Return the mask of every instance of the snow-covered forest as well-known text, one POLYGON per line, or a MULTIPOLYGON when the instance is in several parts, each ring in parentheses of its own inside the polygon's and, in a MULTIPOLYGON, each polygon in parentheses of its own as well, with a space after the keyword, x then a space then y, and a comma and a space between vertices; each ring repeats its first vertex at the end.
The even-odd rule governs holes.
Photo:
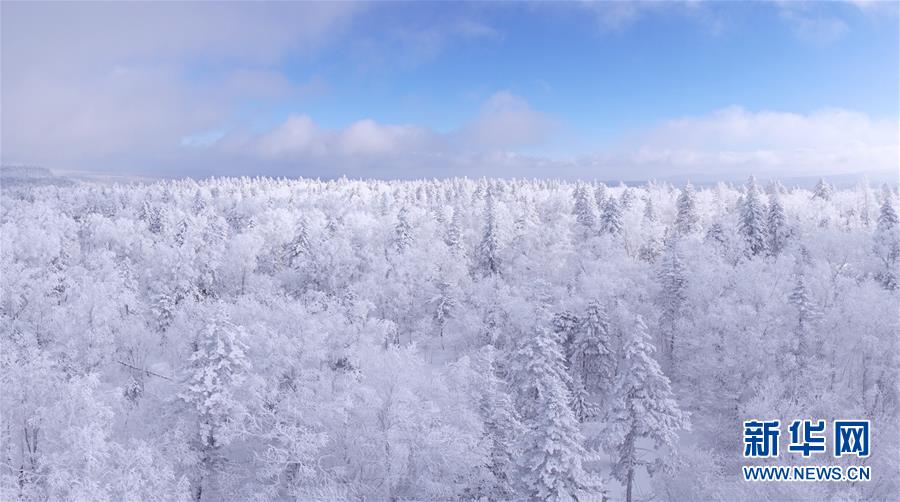
MULTIPOLYGON (((634 187, 548 180, 334 181, 219 178, 138 184, 12 185, 2 191, 2 301, 0 311, 1 500, 603 500, 894 500, 900 490, 898 395, 898 263, 900 259, 896 187, 833 188, 823 181, 811 191, 756 180, 701 188, 656 184, 634 187), (742 423, 752 419, 871 419, 873 455, 855 461, 872 466, 873 481, 860 483, 750 483, 740 480, 742 423)), ((816 464, 850 462, 822 455, 816 464)), ((805 462, 791 455, 771 462, 805 462)))

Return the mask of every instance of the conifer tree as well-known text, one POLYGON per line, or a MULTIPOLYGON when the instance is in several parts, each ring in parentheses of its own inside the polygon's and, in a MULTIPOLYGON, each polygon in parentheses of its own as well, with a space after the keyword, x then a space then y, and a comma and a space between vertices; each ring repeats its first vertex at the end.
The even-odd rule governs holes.
POLYGON ((767 218, 768 252, 773 256, 779 255, 784 248, 787 242, 788 234, 784 210, 780 200, 780 197, 776 191, 770 197, 770 204, 768 209, 767 218))
POLYGON ((593 205, 593 201, 587 189, 584 185, 579 184, 576 188, 574 192, 575 205, 573 211, 575 215, 577 224, 579 225, 579 234, 583 238, 592 233, 595 226, 595 213, 593 205))
POLYGON ((294 238, 286 244, 284 251, 284 258, 287 265, 295 269, 303 257, 308 257, 311 248, 307 228, 307 224, 305 220, 301 220, 298 225, 294 238))
POLYGON ((570 406, 571 398, 569 376, 565 370, 563 354, 556 334, 539 324, 514 357, 514 371, 518 393, 517 406, 521 413, 526 432, 522 444, 522 455, 519 460, 520 475, 529 498, 548 501, 568 501, 577 500, 582 492, 599 490, 599 484, 583 470, 582 462, 586 453, 582 444, 583 439, 575 416, 570 406))
POLYGON ((829 183, 824 180, 824 178, 820 178, 813 190, 813 198, 817 198, 828 202, 831 198, 833 193, 833 189, 829 183))
POLYGON ((409 220, 409 212, 405 204, 398 213, 395 228, 394 246, 399 253, 403 253, 410 245, 412 241, 412 232, 409 220))
POLYGON ((891 192, 886 184, 883 190, 883 199, 880 209, 874 234, 875 254, 882 262, 883 270, 879 271, 876 276, 880 283, 888 290, 894 290, 899 287, 897 275, 897 263, 900 258, 900 234, 898 234, 898 217, 891 203, 891 192))
POLYGON ((190 359, 185 391, 179 395, 196 413, 198 430, 194 446, 199 456, 200 461, 193 485, 194 500, 200 501, 204 492, 215 492, 216 471, 221 465, 220 449, 229 441, 223 430, 241 415, 242 409, 240 402, 235 396, 236 387, 242 382, 250 366, 245 354, 246 347, 243 342, 243 329, 231 322, 221 306, 215 305, 208 311, 204 325, 193 344, 194 350, 190 359))
POLYGON ((620 200, 620 204, 623 210, 627 210, 631 208, 633 204, 635 199, 634 190, 626 187, 623 191, 620 200))
POLYGON ((812 362, 817 355, 818 348, 814 346, 810 338, 816 333, 813 324, 819 316, 819 312, 811 298, 809 289, 806 283, 805 265, 799 257, 795 267, 794 278, 794 285, 788 297, 788 302, 796 309, 795 322, 792 331, 795 337, 793 353, 797 366, 798 373, 790 385, 795 395, 799 394, 804 386, 804 382, 809 381, 808 369, 813 366, 812 362))
POLYGON ((692 233, 697 230, 699 219, 696 208, 696 201, 693 186, 689 182, 681 191, 676 201, 676 206, 677 210, 675 224, 676 231, 680 235, 687 235, 692 233))
POLYGON ((462 242, 461 217, 459 208, 454 208, 452 217, 447 227, 445 234, 445 243, 452 252, 457 253, 462 251, 462 242))
POLYGON ((485 225, 483 235, 478 248, 478 264, 484 275, 494 275, 499 273, 501 265, 499 225, 497 219, 496 210, 493 191, 489 189, 486 196, 484 213, 485 221, 485 225))
POLYGON ((433 301, 435 305, 434 309, 433 320, 438 329, 438 333, 441 341, 441 347, 444 348, 444 329, 448 320, 452 318, 456 307, 456 300, 452 292, 452 285, 445 279, 439 278, 437 282, 437 294, 433 301))
POLYGON ((623 230, 623 226, 621 210, 617 200, 613 197, 608 197, 604 205, 600 223, 600 230, 602 234, 613 235, 617 235, 621 234, 623 230))
POLYGON ((677 243, 671 239, 667 244, 658 270, 657 277, 661 286, 659 301, 661 309, 660 321, 661 338, 664 356, 670 365, 674 367, 679 319, 683 317, 685 312, 687 280, 683 264, 677 249, 677 243))
POLYGON ((498 376, 497 351, 493 346, 488 345, 483 348, 479 361, 481 373, 484 379, 482 386, 478 409, 484 423, 484 433, 489 443, 489 462, 486 469, 492 474, 493 482, 484 495, 490 500, 505 500, 513 498, 516 491, 516 462, 520 455, 519 440, 525 432, 510 395, 507 383, 498 376))
POLYGON ((595 203, 597 208, 602 208, 605 206, 606 200, 608 196, 608 191, 606 185, 602 183, 599 183, 594 190, 594 194, 595 203))
POLYGON ((766 222, 766 210, 759 193, 755 178, 751 176, 747 182, 746 193, 740 206, 740 218, 738 224, 738 231, 744 240, 746 253, 750 256, 755 256, 765 251, 767 247, 766 222))
POLYGON ((645 204, 643 214, 644 221, 654 223, 657 221, 657 216, 652 198, 649 194, 644 197, 645 204))
POLYGON ((588 396, 594 394, 606 403, 608 399, 616 368, 616 363, 613 345, 610 332, 609 321, 604 308, 597 299, 589 303, 585 313, 580 319, 573 332, 569 358, 569 363, 573 379, 577 380, 578 386, 573 387, 573 392, 578 393, 580 386, 588 396))
POLYGON ((652 355, 655 349, 650 341, 642 317, 636 316, 626 335, 621 369, 616 386, 616 402, 608 420, 607 441, 616 451, 616 460, 613 469, 614 476, 626 485, 626 502, 631 502, 636 469, 651 462, 642 457, 639 452, 638 443, 641 438, 651 438, 657 446, 672 445, 677 438, 678 431, 689 427, 686 414, 682 412, 674 398, 669 381, 652 355))

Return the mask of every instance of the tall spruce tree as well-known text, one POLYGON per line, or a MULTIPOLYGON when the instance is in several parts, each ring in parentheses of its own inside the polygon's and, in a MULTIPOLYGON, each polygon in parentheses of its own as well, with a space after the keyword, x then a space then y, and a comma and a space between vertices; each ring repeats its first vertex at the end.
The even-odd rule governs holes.
POLYGON ((578 184, 574 192, 574 196, 575 202, 573 211, 579 228, 577 233, 581 239, 583 239, 594 232, 596 222, 593 200, 586 186, 578 184))
POLYGON ((744 241, 746 253, 750 256, 758 255, 767 249, 766 218, 766 209, 758 189, 755 179, 752 175, 748 180, 746 188, 746 193, 740 205, 740 217, 738 223, 738 230, 744 241))
POLYGON ((539 324, 534 330, 517 353, 514 360, 515 381, 518 393, 517 406, 521 413, 526 430, 522 444, 522 454, 519 460, 520 476, 529 499, 549 501, 569 501, 578 500, 584 492, 600 491, 600 484, 584 471, 582 464, 586 454, 577 420, 571 408, 570 378, 565 369, 564 359, 558 337, 553 331, 539 324))
POLYGON ((485 207, 484 212, 485 224, 482 238, 479 245, 477 258, 479 267, 484 275, 494 275, 500 273, 501 264, 500 249, 501 245, 500 240, 500 231, 497 217, 493 191, 488 189, 485 201, 485 207))
POLYGON ((778 256, 784 248, 787 242, 788 232, 784 210, 778 192, 774 192, 770 197, 770 202, 767 217, 768 252, 773 256, 778 256))
POLYGON ((697 213, 695 193, 692 185, 688 182, 680 193, 676 201, 676 213, 675 228, 677 233, 681 235, 687 235, 692 233, 698 229, 699 217, 697 213))
POLYGON ((676 356, 676 347, 679 329, 679 323, 684 315, 687 298, 686 293, 687 281, 683 263, 678 251, 676 240, 670 240, 667 244, 658 270, 657 277, 661 287, 659 301, 661 312, 659 321, 663 354, 670 368, 674 367, 676 356))
POLYGON ((206 493, 216 498, 218 472, 222 464, 221 449, 228 441, 228 436, 224 434, 224 429, 241 415, 243 407, 235 395, 236 388, 243 381, 250 366, 245 354, 246 347, 243 342, 244 332, 242 328, 232 323, 220 305, 215 305, 206 311, 203 328, 199 332, 194 342, 184 391, 179 396, 195 411, 197 418, 197 435, 193 445, 199 457, 199 461, 192 488, 194 499, 200 501, 206 493))
POLYGON ((613 235, 618 235, 622 233, 624 227, 623 224, 621 211, 618 201, 613 197, 608 197, 604 205, 600 223, 600 230, 602 234, 613 235))
POLYGON ((900 259, 900 232, 898 232, 898 216, 892 205, 890 189, 885 185, 883 191, 883 200, 880 208, 874 235, 874 250, 876 255, 882 263, 882 269, 876 273, 876 277, 885 289, 894 290, 900 286, 897 275, 897 264, 900 259))
POLYGON ((651 460, 641 456, 638 443, 642 437, 652 439, 657 447, 674 444, 679 431, 689 427, 686 413, 682 412, 675 400, 669 381, 652 355, 655 349, 650 341, 642 318, 637 315, 625 335, 624 353, 616 386, 616 402, 607 422, 607 441, 615 450, 616 458, 613 468, 613 475, 626 486, 626 502, 632 502, 634 481, 637 469, 650 464, 651 460))

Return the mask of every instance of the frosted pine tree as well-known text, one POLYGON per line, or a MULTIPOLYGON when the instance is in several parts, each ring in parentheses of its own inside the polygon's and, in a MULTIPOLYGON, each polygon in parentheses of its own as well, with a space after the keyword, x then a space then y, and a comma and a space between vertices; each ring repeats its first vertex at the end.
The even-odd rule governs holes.
POLYGON ((810 297, 809 289, 806 283, 805 265, 799 258, 795 266, 793 289, 788 297, 789 303, 796 309, 795 322, 793 329, 795 337, 794 354, 799 371, 803 373, 813 357, 813 345, 810 338, 814 331, 813 323, 818 316, 818 311, 810 297))
POLYGON ((618 201, 613 197, 608 197, 603 207, 600 223, 600 231, 602 234, 613 235, 618 235, 622 233, 624 227, 623 226, 621 210, 618 201))
POLYGON ((432 300, 434 307, 433 322, 437 328, 439 337, 441 342, 441 348, 444 348, 444 329, 448 320, 452 317, 457 304, 452 291, 452 285, 445 279, 439 278, 436 285, 437 289, 437 294, 432 300))
POLYGON ((829 201, 832 197, 833 193, 833 189, 830 184, 825 181, 824 178, 820 178, 814 188, 813 193, 813 198, 817 198, 825 201, 829 201))
POLYGON ((462 253, 462 245, 461 212, 458 208, 454 208, 452 217, 447 227, 445 234, 445 244, 455 253, 462 253))
POLYGON ((644 197, 645 204, 643 212, 643 218, 645 222, 655 223, 657 220, 657 216, 652 198, 649 194, 644 197))
POLYGON ((286 265, 295 269, 304 257, 308 257, 311 247, 308 235, 306 220, 301 220, 298 224, 294 238, 285 245, 283 257, 286 265))
POLYGON ((698 229, 699 217, 697 213, 695 193, 692 185, 689 182, 681 191, 676 201, 676 212, 675 228, 677 233, 681 235, 687 235, 692 233, 698 229))
POLYGON ((622 193, 620 200, 620 204, 623 210, 627 210, 631 208, 633 204, 636 197, 633 190, 630 188, 625 188, 622 193))
POLYGON ((594 190, 594 194, 595 203, 597 208, 602 208, 605 206, 606 200, 609 195, 608 190, 605 184, 599 183, 594 190))
POLYGON ((205 493, 212 493, 215 498, 217 472, 222 462, 220 450, 229 440, 225 428, 242 414, 241 401, 235 397, 235 391, 244 379, 250 365, 245 354, 245 346, 242 341, 244 330, 231 322, 220 306, 215 306, 209 310, 203 327, 195 339, 186 381, 186 389, 178 396, 193 409, 197 418, 197 435, 193 445, 199 457, 199 461, 192 488, 194 499, 200 501, 205 493))
POLYGON ((573 194, 575 201, 573 212, 579 228, 577 233, 582 240, 593 233, 595 226, 595 213, 593 205, 593 199, 584 185, 578 184, 573 194))
POLYGON ((770 202, 767 214, 768 251, 773 256, 778 256, 784 248, 787 242, 788 232, 784 210, 777 191, 770 196, 770 202))
POLYGON ((865 227, 869 227, 871 223, 871 214, 873 210, 874 203, 872 199, 872 194, 870 189, 870 185, 868 177, 864 177, 857 186, 858 200, 858 206, 860 219, 860 223, 865 227))
MULTIPOLYGON (((595 300, 590 303, 573 332, 569 361, 572 376, 578 385, 572 387, 575 399, 585 399, 593 393, 605 403, 608 399, 616 369, 616 363, 609 325, 609 320, 603 307, 599 301, 595 300), (581 397, 576 394, 582 390, 586 397, 581 397)), ((583 406, 585 413, 582 419, 595 414, 592 402, 583 406)))
POLYGON ((744 198, 740 205, 740 214, 738 224, 738 230, 744 241, 746 253, 750 256, 755 256, 765 251, 767 247, 766 223, 766 210, 757 186, 755 179, 752 175, 748 181, 744 198))
POLYGON ((412 241, 412 229, 409 220, 409 212, 405 204, 398 213, 397 218, 397 222, 395 226, 394 247, 399 253, 403 253, 410 245, 412 241))
POLYGON ((642 318, 637 315, 626 335, 622 364, 616 387, 616 403, 608 419, 607 440, 617 453, 612 474, 626 486, 626 502, 632 502, 634 481, 637 469, 652 464, 650 459, 642 457, 638 443, 642 438, 652 439, 657 447, 671 446, 677 438, 678 431, 689 428, 687 416, 679 407, 675 399, 668 379, 653 356, 655 349, 650 341, 642 318))
POLYGON ((668 243, 659 266, 657 277, 661 287, 660 295, 658 300, 661 310, 659 321, 663 354, 670 367, 674 367, 676 348, 680 321, 685 313, 687 280, 683 264, 677 248, 677 243, 673 240, 668 243))
POLYGON ((582 464, 586 452, 582 444, 583 440, 576 418, 570 406, 571 400, 569 377, 565 370, 564 359, 556 334, 540 325, 530 335, 516 355, 514 362, 514 373, 518 396, 517 407, 521 412, 526 431, 522 444, 522 453, 519 459, 520 478, 529 497, 536 500, 551 501, 577 501, 583 492, 600 491, 599 483, 584 471, 582 464))
POLYGON ((499 273, 501 265, 500 250, 500 231, 498 223, 494 198, 492 191, 489 189, 486 196, 484 213, 485 221, 484 232, 481 240, 479 244, 477 257, 478 265, 484 275, 494 275, 499 273))
POLYGON ((900 258, 900 234, 898 234, 898 217, 891 203, 891 193, 886 184, 883 190, 883 200, 880 208, 874 235, 874 249, 876 255, 882 263, 882 270, 876 274, 877 279, 886 289, 893 290, 899 288, 897 273, 897 263, 900 258))
POLYGON ((489 445, 489 461, 487 468, 493 478, 492 483, 485 490, 484 495, 490 500, 505 500, 513 498, 515 493, 516 461, 520 455, 519 440, 525 432, 509 393, 508 384, 497 376, 497 353, 493 346, 488 345, 483 348, 479 359, 481 374, 484 379, 480 387, 481 393, 478 408, 484 423, 484 433, 489 445))

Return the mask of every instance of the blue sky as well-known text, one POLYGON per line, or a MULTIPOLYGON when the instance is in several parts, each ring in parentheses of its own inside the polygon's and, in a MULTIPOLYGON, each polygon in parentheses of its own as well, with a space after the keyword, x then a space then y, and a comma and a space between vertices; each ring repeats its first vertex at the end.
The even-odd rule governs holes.
POLYGON ((474 175, 640 178, 683 175, 742 176, 748 173, 800 175, 897 172, 900 84, 898 3, 877 2, 435 3, 336 3, 75 4, 3 4, 3 162, 39 164, 62 170, 111 171, 156 175, 260 174, 326 176, 416 177, 474 175))

